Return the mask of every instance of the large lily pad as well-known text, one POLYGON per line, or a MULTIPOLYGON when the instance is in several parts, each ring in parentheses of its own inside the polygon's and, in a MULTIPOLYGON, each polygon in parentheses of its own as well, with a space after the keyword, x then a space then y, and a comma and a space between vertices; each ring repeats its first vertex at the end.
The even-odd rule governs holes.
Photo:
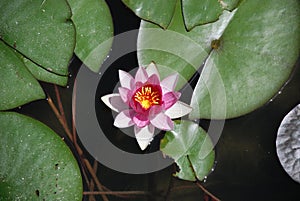
POLYGON ((7 43, 19 51, 28 58, 49 71, 62 75, 66 75, 68 72, 68 65, 69 61, 72 56, 75 45, 75 32, 73 24, 70 22, 71 12, 67 2, 63 0, 59 1, 44 1, 22 0, 2 0, 0 4, 0 37, 7 43))
POLYGON ((206 176, 210 173, 213 167, 214 163, 215 154, 213 149, 213 145, 210 138, 203 129, 193 122, 187 121, 175 121, 175 126, 173 130, 166 132, 165 136, 161 141, 160 148, 163 153, 168 156, 174 159, 180 170, 175 176, 181 179, 192 181, 199 180, 204 180, 206 176))
POLYGON ((128 6, 136 15, 145 20, 150 21, 162 27, 163 28, 167 28, 169 25, 171 21, 172 17, 174 13, 176 2, 179 0, 153 0, 149 1, 141 0, 122 0, 122 2, 128 6))
POLYGON ((223 8, 228 10, 232 10, 237 7, 239 3, 241 0, 221 0, 219 1, 223 8))
POLYGON ((82 197, 82 182, 79 168, 75 159, 69 149, 59 136, 46 126, 38 121, 17 113, 7 112, 0 112, 0 137, 1 141, 0 148, 0 200, 6 201, 17 200, 68 200, 81 201, 82 197))
POLYGON ((72 21, 74 22, 76 31, 76 46, 74 51, 77 56, 82 60, 84 64, 94 72, 98 72, 102 63, 106 58, 110 50, 112 44, 113 30, 113 26, 112 19, 109 8, 104 0, 84 0, 80 1, 76 0, 68 0, 72 10, 72 21))
POLYGON ((300 3, 296 0, 287 1, 275 0, 266 0, 264 1, 254 0, 242 2, 236 13, 220 38, 216 47, 212 51, 205 63, 201 76, 194 90, 191 102, 193 110, 190 114, 190 118, 233 118, 250 112, 261 106, 272 98, 288 79, 293 69, 293 67, 299 55, 300 43, 300 3), (220 93, 222 87, 224 91, 220 93))
POLYGON ((182 76, 177 87, 182 87, 200 66, 205 63, 203 70, 199 70, 202 74, 192 96, 191 104, 194 109, 189 118, 208 118, 215 119, 236 117, 251 112, 271 99, 288 79, 299 54, 300 44, 300 8, 299 1, 295 0, 284 2, 280 0, 270 0, 262 1, 254 0, 252 1, 243 1, 236 10, 230 12, 224 11, 217 22, 196 27, 188 33, 185 29, 179 4, 169 28, 165 31, 148 22, 142 22, 138 40, 138 57, 140 65, 145 65, 153 60, 157 63, 161 74, 165 76, 176 71, 182 76))
POLYGON ((28 70, 20 58, 15 54, 13 50, 1 41, 0 42, 0 81, 1 79, 0 86, 0 110, 5 110, 14 108, 34 100, 45 98, 45 94, 37 81, 28 70))
POLYGON ((184 19, 186 28, 189 30, 193 29, 196 26, 216 21, 222 13, 224 9, 228 10, 232 10, 237 7, 238 4, 240 0, 201 0, 203 1, 195 0, 182 0, 182 6, 184 19))
POLYGON ((211 48, 211 41, 218 39, 233 16, 234 12, 225 11, 221 17, 220 15, 220 20, 214 23, 196 27, 192 30, 188 32, 185 28, 181 8, 180 2, 178 2, 176 8, 172 21, 167 30, 163 30, 158 26, 152 23, 143 20, 140 27, 137 45, 138 51, 138 59, 140 67, 148 65, 151 61, 155 61, 158 66, 161 77, 165 77, 175 72, 182 76, 178 79, 177 89, 180 89, 193 75, 198 69, 208 55, 211 48))

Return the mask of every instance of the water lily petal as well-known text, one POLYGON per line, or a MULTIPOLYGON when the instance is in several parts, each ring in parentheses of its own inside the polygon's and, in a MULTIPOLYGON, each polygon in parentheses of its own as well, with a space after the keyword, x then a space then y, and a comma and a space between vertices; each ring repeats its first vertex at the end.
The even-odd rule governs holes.
POLYGON ((153 117, 162 112, 163 109, 164 111, 164 107, 160 105, 155 105, 153 106, 152 106, 149 112, 149 116, 150 118, 153 117))
POLYGON ((148 75, 149 76, 153 75, 157 75, 157 76, 159 79, 160 80, 159 74, 156 64, 153 62, 152 62, 147 66, 146 71, 148 75))
POLYGON ((128 108, 128 106, 124 103, 119 94, 115 93, 117 94, 109 94, 102 97, 101 98, 101 99, 108 107, 114 111, 119 112, 124 110, 128 108))
POLYGON ((128 73, 122 70, 119 70, 119 78, 121 86, 129 89, 133 89, 132 88, 134 85, 134 80, 132 76, 128 73))
POLYGON ((129 127, 133 125, 134 125, 134 123, 132 119, 132 118, 134 114, 133 110, 127 110, 120 112, 116 117, 114 122, 114 126, 115 126, 119 128, 124 128, 129 127))
POLYGON ((164 112, 168 116, 172 119, 179 118, 186 115, 192 111, 192 107, 191 107, 188 105, 180 101, 177 101, 174 105, 164 112))
POLYGON ((142 82, 136 82, 134 86, 132 91, 133 93, 138 89, 144 85, 142 82))
POLYGON ((176 73, 177 74, 173 74, 167 77, 161 81, 161 85, 163 90, 163 93, 170 92, 170 91, 174 91, 175 88, 177 83, 178 78, 178 74, 176 73))
POLYGON ((137 127, 141 128, 147 126, 150 122, 148 116, 148 115, 141 114, 139 113, 135 113, 133 117, 133 121, 137 127))
POLYGON ((180 92, 169 92, 165 94, 164 94, 163 98, 164 106, 166 110, 173 106, 178 100, 180 98, 181 94, 180 92))
POLYGON ((135 135, 138 143, 141 149, 142 150, 146 149, 146 148, 153 139, 154 132, 155 128, 150 124, 149 125, 142 128, 140 128, 136 126, 134 128, 135 135))
POLYGON ((129 106, 124 103, 120 96, 114 96, 110 98, 110 102, 112 106, 116 109, 115 111, 119 113, 120 112, 124 110, 129 109, 129 106))
POLYGON ((168 131, 166 130, 172 130, 174 126, 174 124, 170 117, 163 113, 161 113, 157 114, 154 118, 153 117, 150 121, 152 125, 162 130, 168 131))
POLYGON ((147 81, 147 83, 154 85, 160 85, 160 81, 158 76, 154 74, 152 75, 151 75, 147 81))
POLYGON ((148 79, 148 75, 146 71, 143 67, 139 67, 138 71, 136 73, 135 77, 135 81, 136 83, 139 82, 145 83, 148 79))
POLYGON ((136 111, 137 111, 137 109, 136 105, 139 105, 134 103, 136 102, 132 101, 134 100, 132 98, 129 103, 129 106, 136 111))
POLYGON ((129 104, 129 102, 131 98, 132 94, 131 96, 131 90, 127 88, 121 87, 118 88, 120 96, 124 102, 124 103, 129 104))

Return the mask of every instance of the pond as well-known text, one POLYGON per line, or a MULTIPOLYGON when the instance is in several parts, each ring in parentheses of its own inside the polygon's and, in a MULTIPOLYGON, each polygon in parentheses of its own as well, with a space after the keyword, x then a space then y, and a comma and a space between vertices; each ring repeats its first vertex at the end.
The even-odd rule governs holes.
MULTIPOLYGON (((165 136, 165 131, 158 132, 148 147, 143 152, 139 147, 130 128, 126 129, 119 129, 113 126, 116 113, 112 111, 101 101, 101 97, 116 90, 119 85, 118 70, 131 71, 135 72, 138 66, 136 42, 140 25, 140 19, 120 1, 107 1, 113 18, 114 30, 114 36, 131 31, 129 37, 119 38, 114 41, 110 52, 98 75, 88 70, 81 71, 85 67, 78 57, 74 55, 69 66, 69 76, 67 87, 60 87, 42 82, 42 86, 47 94, 47 98, 51 97, 56 105, 62 104, 67 124, 71 128, 79 125, 74 125, 72 113, 78 108, 76 115, 86 114, 94 116, 89 112, 90 108, 97 118, 91 122, 87 122, 88 133, 78 133, 76 146, 69 140, 64 128, 46 99, 35 101, 12 110, 39 120, 48 126, 61 136, 69 147, 77 160, 82 173, 84 193, 83 200, 102 200, 117 201, 121 200, 144 201, 158 201, 168 200, 179 201, 214 200, 213 196, 222 200, 240 201, 255 200, 294 200, 300 197, 299 184, 292 179, 285 171, 281 165, 276 152, 276 140, 278 128, 284 116, 300 102, 300 58, 296 63, 290 78, 276 95, 262 106, 247 114, 225 120, 215 120, 201 119, 196 122, 205 130, 211 129, 209 133, 220 132, 220 136, 213 140, 215 144, 215 161, 212 170, 203 181, 193 182, 181 180, 173 176, 178 169, 175 163, 169 164, 159 170, 142 173, 128 173, 120 171, 116 168, 111 168, 108 162, 103 161, 93 154, 100 150, 101 157, 110 156, 110 152, 102 147, 101 142, 94 142, 96 146, 100 143, 99 150, 90 150, 85 141, 85 136, 97 136, 101 135, 92 126, 95 120, 106 138, 113 145, 124 152, 142 155, 157 153, 160 148, 160 141, 165 136), (77 80, 78 74, 86 76, 87 91, 94 89, 95 93, 91 99, 82 96, 83 92, 78 90, 76 83, 83 83, 77 80), (100 195, 97 185, 92 182, 95 187, 91 189, 90 182, 95 175, 90 174, 89 168, 95 168, 97 177, 103 186, 101 188, 108 194, 100 195), (87 98, 90 105, 74 105, 71 99, 78 96, 82 99, 87 98), (86 167, 85 158, 94 167, 86 167), (94 199, 90 196, 94 191, 94 199), (92 83, 95 79, 98 83, 92 83)), ((189 102, 191 93, 196 84, 191 82, 191 86, 182 91, 182 101, 189 102)), ((122 170, 122 166, 142 166, 139 164, 122 163, 121 157, 118 166, 122 170)))

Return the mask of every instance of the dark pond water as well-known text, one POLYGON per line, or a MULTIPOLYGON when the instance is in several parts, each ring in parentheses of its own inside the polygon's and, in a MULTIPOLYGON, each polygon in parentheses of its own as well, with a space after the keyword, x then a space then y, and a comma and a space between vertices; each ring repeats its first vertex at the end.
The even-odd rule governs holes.
MULTIPOLYGON (((283 170, 277 157, 275 143, 277 131, 281 121, 288 112, 300 102, 300 66, 298 61, 294 73, 289 82, 275 98, 264 106, 251 113, 238 118, 227 120, 221 136, 216 146, 216 165, 214 170, 203 184, 208 190, 222 200, 238 201, 255 200, 300 200, 300 185, 292 180, 283 170)), ((158 172, 140 175, 128 174, 117 172, 100 164, 98 174, 101 182, 111 190, 120 191, 127 191, 138 190, 151 192, 151 196, 140 196, 128 199, 113 196, 109 196, 111 201, 128 200, 148 200, 155 201, 161 200, 190 201, 203 200, 203 192, 192 182, 185 182, 171 176, 177 168, 172 165, 158 172)), ((97 118, 102 128, 108 132, 107 138, 116 146, 124 150, 135 153, 142 153, 136 145, 135 140, 112 126, 113 118, 111 114, 100 101, 96 105, 97 118)), ((102 95, 110 93, 114 89, 118 76, 118 69, 130 70, 138 66, 135 51, 116 60, 105 73, 99 84, 95 100, 99 100, 102 95)), ((118 0, 108 1, 114 20, 116 34, 139 28, 139 19, 118 0)), ((63 136, 64 132, 55 116, 47 104, 46 100, 41 100, 24 106, 18 111, 38 119, 45 123, 58 133, 63 136)), ((66 115, 71 126, 71 105, 73 83, 77 72, 81 65, 80 61, 75 56, 70 66, 71 75, 67 88, 60 88, 61 95, 66 115)), ((157 151, 161 134, 156 137, 147 152, 157 151)), ((43 83, 45 90, 52 97, 56 96, 52 85, 43 83)), ((111 54, 123 44, 114 43, 111 54)), ((210 122, 204 120, 199 123, 205 128, 210 122)), ((92 157, 86 152, 85 155, 93 162, 92 157)), ((135 45, 134 37, 132 44, 135 45)))

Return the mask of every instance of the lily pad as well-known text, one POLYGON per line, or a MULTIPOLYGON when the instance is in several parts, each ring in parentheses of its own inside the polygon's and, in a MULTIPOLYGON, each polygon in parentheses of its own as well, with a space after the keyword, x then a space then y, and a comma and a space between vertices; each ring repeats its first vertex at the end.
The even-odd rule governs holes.
POLYGON ((59 75, 48 71, 45 69, 37 65, 30 60, 25 57, 24 57, 21 55, 19 55, 23 61, 23 62, 32 75, 38 80, 55 84, 62 86, 66 86, 68 80, 68 76, 59 75))
POLYGON ((109 8, 104 0, 84 0, 80 1, 76 0, 68 0, 72 11, 72 20, 74 23, 76 31, 76 46, 74 52, 85 65, 90 69, 95 72, 99 71, 101 65, 106 58, 111 48, 113 39, 113 24, 112 19, 109 8))
POLYGON ((60 137, 45 125, 38 121, 20 114, 11 112, 0 112, 0 125, 1 129, 0 134, 1 141, 0 148, 0 156, 1 160, 0 167, 0 190, 1 200, 67 200, 82 201, 82 181, 80 171, 77 162, 69 149, 60 137))
POLYGON ((188 30, 190 30, 196 26, 199 25, 211 22, 216 21, 222 13, 222 7, 219 1, 220 0, 201 0, 203 1, 195 0, 182 0, 182 5, 183 13, 185 21, 185 24, 188 30))
POLYGON ((175 176, 181 179, 192 181, 199 180, 204 180, 206 176, 210 173, 213 167, 214 163, 215 154, 213 149, 213 145, 210 138, 203 129, 193 122, 187 121, 175 121, 174 130, 166 132, 165 136, 161 141, 160 148, 163 153, 168 156, 174 159, 180 170, 175 176))
POLYGON ((49 71, 62 75, 67 75, 69 60, 71 59, 75 45, 75 30, 73 25, 70 21, 71 11, 66 1, 42 1, 20 0, 2 0, 0 4, 0 38, 23 54, 26 57, 49 71))
POLYGON ((212 119, 231 118, 239 116, 250 112, 261 106, 271 99, 280 89, 288 79, 293 69, 293 67, 299 55, 300 43, 300 6, 299 1, 295 0, 288 1, 274 0, 267 0, 263 1, 255 0, 243 1, 240 5, 236 13, 213 49, 206 61, 200 78, 194 90, 191 102, 193 110, 190 114, 190 118, 208 118, 212 119))
POLYGON ((233 16, 235 12, 224 11, 217 22, 201 26, 196 27, 192 30, 188 32, 185 28, 181 8, 180 2, 177 2, 176 10, 171 23, 167 30, 163 30, 158 26, 150 22, 142 21, 139 32, 137 45, 139 66, 146 66, 154 60, 157 65, 161 77, 165 77, 176 72, 180 75, 177 86, 177 90, 183 87, 199 68, 209 53, 211 48, 211 41, 219 38, 230 20, 233 16))
POLYGON ((148 21, 158 25, 163 28, 167 29, 172 20, 176 4, 180 4, 182 1, 182 13, 184 17, 185 21, 185 27, 189 30, 193 29, 194 27, 198 25, 210 23, 216 21, 222 13, 223 9, 229 10, 233 10, 238 4, 240 0, 205 0, 201 1, 197 0, 154 0, 150 1, 136 0, 122 0, 124 4, 128 6, 137 16, 146 21, 148 21))
POLYGON ((300 183, 300 103, 288 113, 284 118, 278 130, 276 142, 277 154, 281 164, 286 172, 288 173, 291 178, 300 183))
POLYGON ((174 13, 176 2, 179 0, 153 0, 149 1, 141 0, 122 0, 122 2, 128 6, 136 15, 144 20, 146 20, 154 23, 160 26, 165 29, 168 27, 171 21, 172 17, 174 13))
POLYGON ((0 88, 1 92, 0 97, 0 110, 4 110, 11 109, 32 101, 45 98, 45 94, 44 94, 43 90, 37 81, 28 70, 20 58, 15 53, 13 50, 1 41, 0 42, 0 88))
POLYGON ((223 8, 228 10, 232 10, 237 7, 239 3, 241 0, 221 0, 219 1, 223 8))
POLYGON ((191 105, 194 109, 190 115, 191 119, 202 118, 217 119, 232 118, 246 114, 261 106, 271 99, 289 78, 296 60, 299 55, 300 43, 300 9, 299 1, 295 0, 284 2, 280 0, 267 0, 262 2, 258 0, 240 2, 238 8, 231 12, 224 11, 219 20, 214 23, 198 26, 188 32, 185 29, 179 4, 168 30, 161 30, 153 24, 148 22, 142 22, 138 39, 138 57, 140 65, 145 65, 152 61, 156 62, 163 77, 175 71, 182 75, 177 86, 182 87, 193 75, 197 70, 202 73, 192 96, 191 105), (203 69, 198 68, 204 63, 203 69))
POLYGON ((219 19, 219 17, 222 13, 224 9, 231 11, 232 10, 237 7, 238 4, 240 0, 205 0, 201 1, 197 0, 182 0, 182 6, 184 19, 186 28, 190 30, 199 25, 201 25, 213 22, 219 19))

